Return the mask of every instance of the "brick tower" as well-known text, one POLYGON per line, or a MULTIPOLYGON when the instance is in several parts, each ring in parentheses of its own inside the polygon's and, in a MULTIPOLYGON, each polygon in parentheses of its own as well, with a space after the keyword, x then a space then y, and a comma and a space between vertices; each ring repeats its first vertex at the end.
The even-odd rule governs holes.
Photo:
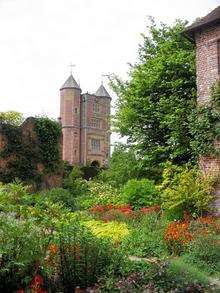
MULTIPOLYGON (((210 95, 212 86, 220 79, 220 6, 219 6, 210 13, 204 17, 200 19, 187 28, 185 32, 186 36, 196 44, 196 55, 197 77, 197 86, 198 104, 202 105, 210 102, 210 95)), ((200 157, 200 164, 202 171, 206 174, 211 172, 214 174, 219 174, 220 168, 220 157, 200 157)), ((216 187, 216 193, 217 197, 215 202, 215 206, 218 207, 219 213, 220 215, 220 185, 216 187)))
POLYGON ((60 91, 60 115, 63 137, 63 160, 67 161, 72 165, 84 165, 88 163, 97 163, 101 166, 107 165, 110 152, 110 127, 109 118, 110 114, 111 98, 103 84, 98 89, 95 94, 88 94, 90 93, 81 94, 81 89, 71 74, 70 76, 61 88, 60 91))
POLYGON ((63 85, 60 90, 60 114, 62 129, 63 138, 62 153, 63 160, 68 161, 71 165, 76 164, 80 164, 80 127, 81 123, 80 119, 81 119, 80 115, 81 109, 81 90, 79 86, 71 74, 63 85))

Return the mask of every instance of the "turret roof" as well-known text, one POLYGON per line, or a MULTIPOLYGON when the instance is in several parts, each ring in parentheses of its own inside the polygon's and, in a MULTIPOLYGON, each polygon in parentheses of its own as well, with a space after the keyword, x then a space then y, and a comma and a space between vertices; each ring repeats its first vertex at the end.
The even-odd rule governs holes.
POLYGON ((109 94, 103 85, 102 83, 101 85, 96 92, 95 95, 99 97, 106 97, 111 98, 109 94))
POLYGON ((80 89, 79 85, 77 83, 72 75, 72 73, 67 80, 65 82, 61 88, 61 90, 67 88, 71 88, 80 89))

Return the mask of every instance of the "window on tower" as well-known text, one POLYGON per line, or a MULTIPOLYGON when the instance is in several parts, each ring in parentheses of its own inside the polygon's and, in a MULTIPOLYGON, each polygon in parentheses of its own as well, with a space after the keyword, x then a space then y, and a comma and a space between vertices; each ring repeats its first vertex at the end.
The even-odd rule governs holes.
POLYGON ((100 150, 100 139, 91 139, 91 147, 93 152, 99 152, 100 150))
POLYGON ((96 128, 100 128, 101 124, 100 119, 94 118, 92 120, 92 127, 96 128))
POLYGON ((93 103, 93 112, 95 113, 99 113, 100 112, 100 108, 98 102, 94 102, 96 103, 93 103))
POLYGON ((74 113, 77 114, 78 112, 78 108, 74 108, 74 113))

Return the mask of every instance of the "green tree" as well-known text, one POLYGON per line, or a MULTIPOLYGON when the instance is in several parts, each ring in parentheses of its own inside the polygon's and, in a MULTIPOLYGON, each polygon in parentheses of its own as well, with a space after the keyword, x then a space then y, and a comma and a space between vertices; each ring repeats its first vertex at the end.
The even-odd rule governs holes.
POLYGON ((23 122, 24 118, 23 120, 23 115, 21 113, 14 111, 9 111, 5 112, 0 112, 0 123, 10 124, 16 126, 18 126, 23 122))
POLYGON ((126 183, 129 179, 136 178, 140 177, 142 172, 142 160, 138 160, 136 153, 135 155, 135 151, 133 148, 129 148, 122 144, 116 144, 111 158, 110 159, 109 163, 109 167, 107 170, 103 170, 99 175, 99 179, 102 181, 110 183, 111 185, 116 187, 120 187, 126 183))
POLYGON ((131 66, 129 74, 129 80, 124 82, 118 77, 114 75, 111 79, 111 84, 113 88, 119 96, 115 118, 115 126, 118 132, 123 136, 128 136, 129 141, 134 144, 141 152, 147 165, 155 167, 169 159, 178 164, 185 163, 192 159, 192 155, 190 142, 192 138, 189 128, 189 118, 192 111, 196 106, 196 86, 195 53, 194 46, 182 35, 186 22, 178 21, 172 26, 168 26, 162 23, 159 27, 151 18, 151 23, 149 27, 149 34, 143 36, 143 42, 139 48, 139 59, 137 64, 131 66))

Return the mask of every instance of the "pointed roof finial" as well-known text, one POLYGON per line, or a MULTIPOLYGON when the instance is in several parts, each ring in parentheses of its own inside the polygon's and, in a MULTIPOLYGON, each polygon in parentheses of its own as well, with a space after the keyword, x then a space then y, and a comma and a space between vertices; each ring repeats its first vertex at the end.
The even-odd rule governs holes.
POLYGON ((70 66, 70 75, 72 75, 72 71, 73 67, 75 67, 77 65, 70 63, 69 68, 70 66))
POLYGON ((101 77, 101 85, 103 85, 103 81, 105 77, 109 77, 111 75, 107 74, 102 74, 101 77))

